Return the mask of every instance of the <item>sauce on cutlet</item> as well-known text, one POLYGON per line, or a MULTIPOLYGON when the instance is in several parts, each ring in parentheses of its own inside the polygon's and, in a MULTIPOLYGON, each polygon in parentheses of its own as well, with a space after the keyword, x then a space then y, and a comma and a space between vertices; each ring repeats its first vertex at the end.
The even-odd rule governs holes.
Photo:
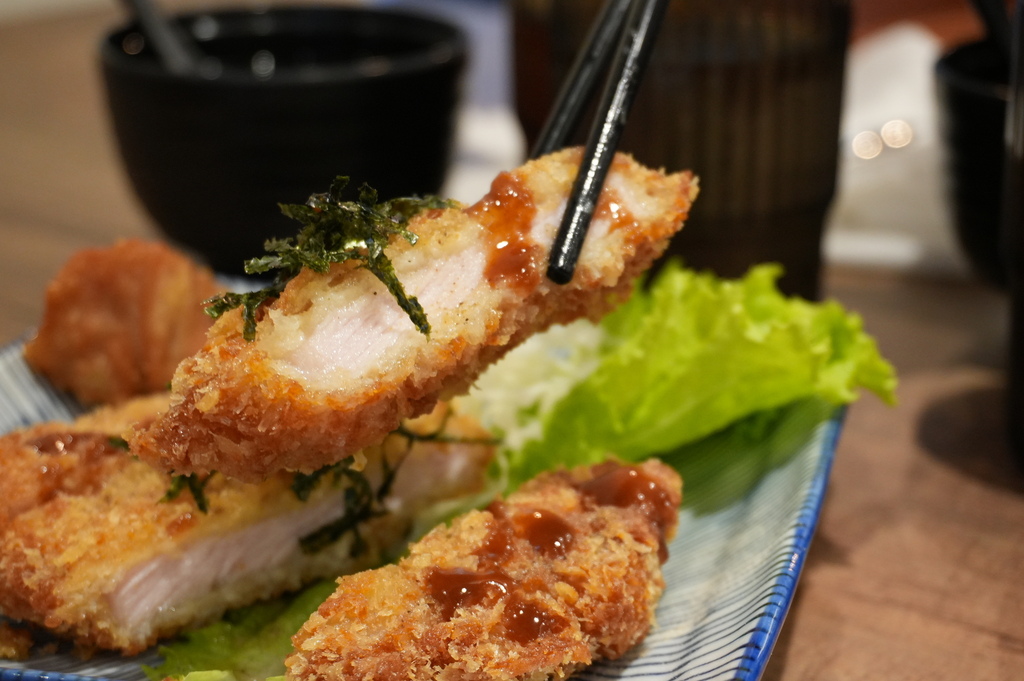
POLYGON ((75 494, 86 494, 100 489, 106 477, 106 468, 99 462, 110 457, 125 454, 124 450, 118 448, 107 434, 95 432, 79 432, 62 431, 48 433, 28 440, 23 444, 40 454, 38 471, 39 494, 36 503, 41 504, 53 499, 58 493, 75 494))
POLYGON ((545 510, 535 510, 531 512, 517 515, 515 521, 520 534, 530 543, 537 552, 549 557, 560 557, 565 555, 573 545, 575 538, 571 527, 567 521, 556 513, 545 510))
POLYGON ((557 633, 567 626, 565 619, 548 611, 536 603, 527 599, 522 593, 516 593, 509 598, 502 615, 502 623, 507 637, 521 645, 525 645, 548 633, 557 633))
POLYGON ((636 217, 628 210, 620 197, 612 190, 606 187, 602 191, 593 215, 593 220, 605 219, 609 224, 609 231, 632 228, 635 230, 640 228, 640 224, 636 217))
POLYGON ((71 432, 57 432, 44 435, 26 442, 26 445, 34 449, 41 454, 55 455, 76 454, 83 456, 90 456, 117 453, 119 449, 113 444, 111 436, 102 433, 86 432, 77 433, 71 432))
POLYGON ((427 589, 439 607, 443 620, 450 620, 458 609, 487 602, 492 603, 508 594, 513 584, 512 578, 500 570, 494 569, 475 571, 459 568, 444 569, 434 568, 427 573, 427 589))
MULTIPOLYGON (((532 640, 544 631, 556 631, 565 623, 529 599, 527 588, 501 568, 516 551, 530 550, 549 559, 565 557, 577 539, 569 522, 553 511, 538 509, 510 513, 506 503, 496 501, 487 508, 492 517, 486 538, 474 552, 479 559, 477 571, 464 568, 431 568, 426 575, 426 589, 438 608, 442 620, 451 620, 459 609, 476 605, 492 605, 504 600, 502 623, 510 639, 522 642, 532 640)), ((610 463, 598 467, 594 477, 574 485, 582 496, 596 505, 635 509, 658 530, 660 562, 666 561, 665 531, 673 524, 677 510, 669 491, 638 467, 610 463)))
POLYGON ((601 467, 593 478, 578 485, 581 493, 591 498, 596 504, 624 508, 633 507, 640 511, 659 531, 660 541, 659 554, 663 564, 667 559, 667 548, 665 544, 665 530, 674 522, 678 511, 668 491, 661 486, 656 480, 642 471, 639 467, 618 465, 613 463, 601 467))
POLYGON ((530 290, 539 283, 541 249, 529 236, 537 210, 532 193, 518 177, 508 172, 503 172, 496 177, 488 194, 465 211, 483 226, 489 236, 489 252, 484 274, 491 286, 503 283, 517 290, 530 290))

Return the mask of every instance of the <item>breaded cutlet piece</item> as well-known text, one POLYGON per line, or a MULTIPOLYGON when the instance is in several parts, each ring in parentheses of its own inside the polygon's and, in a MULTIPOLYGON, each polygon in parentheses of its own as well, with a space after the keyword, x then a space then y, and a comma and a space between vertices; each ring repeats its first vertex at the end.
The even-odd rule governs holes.
POLYGON ((199 350, 212 323, 201 303, 222 290, 211 271, 165 244, 132 239, 120 241, 109 247, 80 250, 68 260, 47 287, 43 318, 35 335, 25 344, 24 355, 30 366, 60 388, 69 391, 83 404, 102 404, 118 402, 134 396, 165 391, 180 360, 199 350))
POLYGON ((159 469, 182 473, 216 471, 248 481, 258 481, 280 469, 310 471, 377 441, 405 418, 429 411, 437 401, 464 392, 487 366, 535 332, 580 318, 598 319, 628 296, 636 278, 660 255, 687 215, 698 188, 690 172, 668 175, 641 166, 626 155, 616 157, 571 283, 559 286, 545 278, 548 256, 582 153, 574 148, 546 156, 497 177, 489 194, 471 207, 424 211, 407 225, 419 237, 415 246, 398 239, 388 250, 399 279, 424 308, 432 328, 429 338, 421 334, 374 275, 351 262, 339 263, 324 275, 305 270, 289 282, 282 295, 263 309, 253 342, 244 340, 241 312, 228 313, 212 328, 203 350, 180 364, 173 381, 170 411, 132 437, 132 451, 159 469))
POLYGON ((292 639, 296 651, 286 660, 287 678, 293 681, 490 681, 562 679, 599 658, 618 658, 643 639, 654 622, 654 609, 664 587, 661 571, 666 542, 676 530, 682 482, 671 468, 652 460, 635 467, 614 463, 539 476, 502 502, 457 518, 450 527, 439 527, 415 544, 401 563, 341 578, 337 589, 292 639))
POLYGON ((374 566, 403 549, 419 513, 436 501, 481 490, 492 447, 479 442, 487 434, 471 419, 437 413, 406 424, 408 429, 425 435, 437 432, 472 442, 415 441, 395 435, 359 455, 372 492, 382 489, 384 478, 382 458, 398 469, 387 497, 367 510, 384 513, 359 523, 360 549, 351 530, 314 552, 304 551, 299 541, 346 515, 346 477, 323 476, 312 486, 308 498, 302 501, 292 489, 293 475, 280 473, 255 486, 214 474, 203 488, 209 512, 202 512, 188 490, 167 501, 171 478, 130 456, 116 436, 132 423, 151 418, 167 404, 167 393, 101 409, 72 423, 45 423, 0 436, 0 615, 38 625, 87 649, 102 648, 137 654, 160 639, 217 617, 226 610, 299 588, 312 581, 374 566), (430 486, 421 483, 429 471, 430 486))

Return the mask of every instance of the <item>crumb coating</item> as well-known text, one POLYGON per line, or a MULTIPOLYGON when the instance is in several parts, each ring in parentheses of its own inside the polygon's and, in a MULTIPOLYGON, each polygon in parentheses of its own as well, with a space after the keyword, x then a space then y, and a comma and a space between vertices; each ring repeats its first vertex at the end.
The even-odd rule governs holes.
POLYGON ((540 476, 504 500, 482 511, 472 512, 425 536, 400 563, 339 579, 339 587, 294 637, 295 653, 287 659, 288 677, 294 681, 443 680, 476 681, 562 679, 599 658, 618 658, 643 639, 654 622, 654 608, 665 586, 661 573, 665 542, 676 530, 682 482, 672 469, 652 460, 636 468, 610 464, 540 476))
MULTIPOLYGON (((360 530, 366 549, 353 553, 351 532, 318 553, 308 554, 299 549, 299 538, 285 525, 283 545, 249 550, 261 541, 261 529, 301 516, 319 528, 329 513, 341 514, 343 490, 325 478, 304 502, 292 491, 293 474, 280 473, 255 486, 214 474, 203 489, 209 512, 202 513, 187 490, 167 501, 172 478, 131 456, 116 437, 133 423, 150 419, 168 403, 167 393, 97 410, 71 423, 43 423, 0 437, 0 595, 0 613, 12 619, 34 623, 76 643, 80 649, 110 649, 136 655, 162 638, 220 616, 225 610, 300 588, 311 581, 378 565, 404 544, 417 512, 441 496, 479 490, 491 452, 488 446, 409 441, 396 435, 364 453, 367 477, 379 476, 381 458, 386 455, 393 466, 402 461, 395 485, 404 496, 400 509, 369 520, 360 530), (402 479, 406 472, 418 479, 417 468, 442 466, 453 457, 460 458, 459 476, 426 488, 402 479), (169 590, 174 605, 159 600, 146 605, 154 590, 169 590), (233 567, 211 564, 210 556, 229 555, 233 567), (148 578, 157 570, 172 586, 148 578), (267 553, 279 553, 275 562, 261 564, 267 553)), ((461 437, 479 437, 482 431, 476 423, 457 416, 445 420, 445 432, 461 437)), ((435 428, 437 416, 427 416, 409 428, 435 428)))
POLYGON ((399 312, 379 281, 351 263, 340 263, 325 275, 305 270, 289 283, 282 295, 264 308, 253 343, 243 339, 240 311, 229 312, 212 328, 203 350, 181 364, 173 379, 171 408, 158 421, 132 435, 132 451, 159 469, 182 473, 216 471, 254 483, 280 469, 311 471, 378 441, 403 419, 430 411, 438 401, 464 392, 485 368, 535 332, 583 317, 597 320, 629 296, 636 278, 664 251, 670 237, 680 228, 698 191, 691 173, 666 174, 642 167, 626 155, 617 157, 572 282, 560 287, 544 277, 550 244, 579 163, 580 151, 571 149, 538 159, 497 178, 491 192, 474 206, 428 211, 413 218, 409 227, 420 239, 413 247, 399 239, 389 250, 398 276, 422 302, 432 326, 430 338, 423 337, 399 312))

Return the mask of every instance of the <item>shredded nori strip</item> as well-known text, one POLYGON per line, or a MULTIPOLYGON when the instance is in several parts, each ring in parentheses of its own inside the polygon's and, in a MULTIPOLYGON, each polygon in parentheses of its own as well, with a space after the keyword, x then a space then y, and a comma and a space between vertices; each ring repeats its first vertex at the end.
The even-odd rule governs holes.
POLYGON ((393 237, 400 236, 414 245, 418 237, 405 227, 412 217, 423 210, 448 207, 456 204, 435 196, 398 198, 379 202, 377 192, 365 184, 359 188, 356 198, 346 200, 344 195, 350 179, 339 175, 332 183, 328 192, 312 195, 305 204, 279 204, 283 214, 300 222, 303 226, 295 237, 268 240, 264 247, 268 255, 247 260, 244 270, 249 274, 273 274, 272 282, 259 290, 243 293, 226 293, 206 301, 206 312, 215 319, 235 308, 242 307, 244 339, 254 340, 259 308, 263 303, 280 295, 288 281, 305 268, 325 274, 332 264, 351 260, 356 261, 384 284, 421 333, 429 335, 430 327, 423 308, 415 297, 406 293, 385 250, 393 237))
POLYGON ((293 480, 292 490, 300 500, 306 500, 318 481, 328 474, 333 474, 335 484, 344 479, 347 485, 344 491, 344 513, 336 520, 299 539, 302 552, 313 554, 332 544, 349 532, 353 534, 352 556, 358 556, 366 550, 366 543, 359 531, 359 526, 369 520, 387 513, 382 503, 390 490, 397 471, 383 456, 383 481, 375 491, 365 474, 351 467, 351 459, 327 466, 311 474, 296 474, 293 480))
MULTIPOLYGON (((333 484, 347 483, 344 495, 344 512, 342 516, 300 539, 300 545, 303 551, 310 554, 324 549, 349 532, 353 533, 354 539, 351 554, 358 557, 367 547, 360 533, 360 525, 368 520, 388 513, 383 503, 390 493, 404 456, 393 464, 386 455, 382 455, 382 481, 375 490, 365 475, 352 467, 355 460, 351 458, 321 468, 309 474, 297 473, 293 476, 292 490, 300 500, 306 501, 318 483, 328 475, 333 476, 333 484)), ((394 433, 406 439, 406 456, 416 441, 454 442, 487 445, 496 444, 496 440, 457 437, 444 434, 448 419, 452 415, 449 410, 436 431, 424 434, 416 433, 401 425, 394 433)))
POLYGON ((176 475, 172 476, 171 486, 161 500, 165 502, 171 501, 177 498, 186 488, 190 493, 199 511, 205 514, 209 509, 208 501, 205 495, 205 486, 214 474, 213 472, 203 478, 194 473, 186 475, 176 475))

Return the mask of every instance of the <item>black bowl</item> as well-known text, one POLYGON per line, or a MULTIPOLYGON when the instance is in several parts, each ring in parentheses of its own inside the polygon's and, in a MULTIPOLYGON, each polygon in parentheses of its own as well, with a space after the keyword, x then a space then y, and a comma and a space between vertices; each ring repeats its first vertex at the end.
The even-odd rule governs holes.
POLYGON ((1007 277, 1003 251, 1001 246, 1004 160, 1004 124, 1009 92, 1009 67, 999 50, 988 41, 961 45, 941 57, 935 67, 940 123, 947 161, 948 179, 956 234, 961 247, 974 269, 983 279, 1000 287, 1005 286, 1007 277))
POLYGON ((162 67, 134 24, 114 30, 100 45, 102 68, 115 136, 131 183, 145 208, 168 238, 200 255, 221 272, 239 272, 244 259, 262 254, 266 238, 293 235, 299 225, 281 215, 278 203, 302 203, 313 193, 326 191, 336 175, 348 175, 355 186, 366 182, 385 198, 438 192, 443 184, 450 160, 456 111, 466 57, 466 40, 459 28, 433 18, 407 13, 348 7, 294 7, 261 11, 231 10, 181 15, 175 18, 194 37, 215 66, 195 75, 174 75, 162 67))

